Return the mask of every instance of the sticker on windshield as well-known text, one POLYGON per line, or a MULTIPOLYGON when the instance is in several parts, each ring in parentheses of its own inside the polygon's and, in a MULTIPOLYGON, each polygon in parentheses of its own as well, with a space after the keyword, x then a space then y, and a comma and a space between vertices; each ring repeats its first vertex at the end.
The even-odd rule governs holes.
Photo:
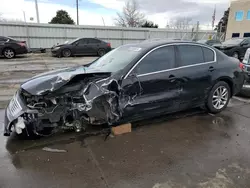
POLYGON ((129 50, 132 51, 139 52, 141 49, 142 48, 134 47, 130 47, 129 50))

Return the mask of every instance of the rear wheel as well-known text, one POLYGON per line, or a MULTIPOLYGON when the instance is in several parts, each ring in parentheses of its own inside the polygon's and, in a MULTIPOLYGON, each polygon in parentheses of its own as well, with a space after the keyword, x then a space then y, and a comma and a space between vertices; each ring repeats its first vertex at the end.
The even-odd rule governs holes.
POLYGON ((7 48, 3 50, 3 53, 4 57, 10 59, 15 57, 15 51, 14 50, 10 48, 7 48))
POLYGON ((101 58, 101 56, 105 55, 106 51, 104 49, 100 49, 98 50, 98 54, 101 58))
POLYGON ((206 105, 209 111, 209 112, 214 113, 218 113, 224 110, 227 106, 231 96, 231 93, 229 85, 225 82, 224 81, 220 81, 215 84, 210 92, 208 98, 207 103, 206 105))
POLYGON ((63 57, 70 57, 71 55, 71 50, 67 49, 64 49, 62 52, 63 57))

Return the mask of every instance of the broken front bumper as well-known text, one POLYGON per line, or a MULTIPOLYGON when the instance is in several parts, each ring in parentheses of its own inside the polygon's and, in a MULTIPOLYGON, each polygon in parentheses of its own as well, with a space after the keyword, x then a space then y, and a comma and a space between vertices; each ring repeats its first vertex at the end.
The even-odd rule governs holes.
POLYGON ((16 126, 15 125, 17 122, 19 117, 25 113, 28 109, 25 104, 20 95, 19 91, 16 92, 16 93, 10 101, 5 111, 4 129, 4 136, 10 136, 12 126, 16 126))

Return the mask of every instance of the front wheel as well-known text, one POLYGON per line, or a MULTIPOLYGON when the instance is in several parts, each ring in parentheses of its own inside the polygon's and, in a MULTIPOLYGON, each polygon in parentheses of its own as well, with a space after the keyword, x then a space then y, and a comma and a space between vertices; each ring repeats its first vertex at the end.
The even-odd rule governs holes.
POLYGON ((67 49, 64 49, 62 52, 63 57, 70 57, 71 55, 71 50, 67 49))
POLYGON ((227 106, 229 102, 231 95, 230 87, 229 86, 226 82, 222 81, 218 81, 213 87, 209 94, 206 106, 207 106, 209 112, 214 113, 218 113, 224 110, 227 106))

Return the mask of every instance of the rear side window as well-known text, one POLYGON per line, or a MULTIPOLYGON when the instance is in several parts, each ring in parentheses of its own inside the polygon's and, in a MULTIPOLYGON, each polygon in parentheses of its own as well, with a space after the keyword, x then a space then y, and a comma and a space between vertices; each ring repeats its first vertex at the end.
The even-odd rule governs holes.
POLYGON ((88 39, 81 39, 77 42, 79 42, 79 44, 88 44, 89 43, 88 39))
POLYGON ((207 48, 204 47, 202 48, 204 56, 204 61, 206 62, 210 62, 214 61, 214 52, 211 50, 207 48))
POLYGON ((194 45, 181 45, 177 46, 177 47, 179 55, 179 66, 185 66, 192 65, 200 63, 203 63, 204 61, 202 47, 194 45))
POLYGON ((175 67, 175 53, 174 46, 165 46, 167 47, 162 47, 158 49, 155 50, 149 54, 137 65, 136 70, 139 75, 142 74, 150 73, 154 72, 159 71, 170 69, 175 67))
POLYGON ((100 43, 102 42, 96 39, 88 39, 90 44, 95 44, 100 43))

